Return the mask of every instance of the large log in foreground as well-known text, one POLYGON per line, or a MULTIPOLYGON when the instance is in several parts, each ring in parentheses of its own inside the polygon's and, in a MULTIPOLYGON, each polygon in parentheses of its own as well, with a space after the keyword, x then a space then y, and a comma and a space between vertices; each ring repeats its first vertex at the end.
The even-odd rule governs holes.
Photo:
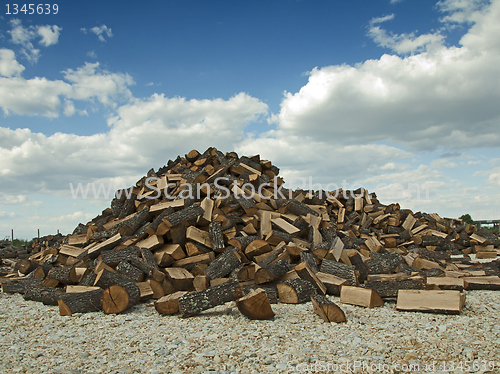
POLYGON ((179 298, 179 309, 182 318, 194 315, 211 308, 239 298, 243 297, 243 291, 237 280, 230 280, 226 282, 216 286, 211 287, 205 290, 187 294, 179 298))

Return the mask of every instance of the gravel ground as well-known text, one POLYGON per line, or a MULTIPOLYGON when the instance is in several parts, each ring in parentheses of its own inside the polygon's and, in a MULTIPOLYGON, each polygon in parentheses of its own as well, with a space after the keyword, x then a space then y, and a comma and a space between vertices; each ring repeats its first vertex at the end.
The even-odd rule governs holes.
MULTIPOLYGON (((185 320, 175 316, 160 316, 151 304, 139 304, 129 312, 121 315, 106 315, 102 313, 76 314, 71 317, 59 316, 58 308, 31 301, 24 301, 21 295, 0 294, 0 373, 51 373, 55 374, 110 373, 283 373, 291 372, 326 373, 500 373, 500 326, 497 319, 500 314, 500 293, 493 291, 474 291, 468 293, 465 307, 461 315, 453 316, 395 311, 395 302, 387 302, 384 307, 371 309, 339 304, 346 314, 348 322, 340 324, 326 323, 312 311, 311 303, 296 305, 278 304, 272 306, 277 316, 272 321, 251 321, 242 316, 232 302, 185 320)), ((332 296, 333 301, 338 303, 339 299, 332 296)))

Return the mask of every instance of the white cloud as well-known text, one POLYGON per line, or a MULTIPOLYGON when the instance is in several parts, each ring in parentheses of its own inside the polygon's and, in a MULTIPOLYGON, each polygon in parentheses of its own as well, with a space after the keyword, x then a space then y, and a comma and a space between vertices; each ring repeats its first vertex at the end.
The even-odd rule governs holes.
POLYGON ((111 38, 113 36, 111 28, 109 28, 105 25, 100 25, 102 26, 98 27, 97 26, 90 29, 91 32, 97 35, 100 41, 105 42, 106 42, 106 39, 104 37, 105 34, 108 38, 111 38))
MULTIPOLYGON (((14 113, 21 115, 37 115, 49 117, 58 117, 63 106, 60 100, 64 99, 87 101, 91 102, 95 100, 110 107, 116 107, 117 103, 129 100, 133 96, 127 87, 135 83, 128 74, 113 73, 100 69, 99 63, 87 63, 83 66, 75 70, 69 69, 63 72, 65 80, 50 80, 43 78, 24 79, 19 77, 7 78, 0 77, 0 106, 6 114, 14 113)), ((70 107, 64 106, 65 114, 69 115, 75 112, 70 107)))
POLYGON ((35 48, 32 41, 38 37, 42 38, 38 43, 46 47, 59 43, 58 40, 62 28, 55 25, 34 26, 24 27, 20 19, 12 19, 9 23, 12 29, 7 32, 11 35, 11 42, 22 46, 21 52, 30 63, 36 63, 40 57, 40 50, 35 48))
POLYGON ((97 58, 97 55, 94 50, 87 52, 87 56, 93 58, 97 58))
POLYGON ((89 213, 85 213, 80 211, 78 211, 71 214, 64 215, 56 217, 51 217, 49 218, 49 222, 57 222, 78 221, 83 221, 81 220, 87 221, 95 217, 96 216, 89 213))
POLYGON ((434 150, 443 145, 446 150, 457 150, 486 147, 497 147, 500 142, 498 127, 500 119, 500 86, 497 81, 500 74, 500 43, 495 44, 500 35, 496 22, 500 17, 500 2, 496 0, 462 39, 463 47, 444 47, 404 57, 386 54, 378 59, 369 60, 355 65, 336 65, 313 69, 309 74, 308 83, 295 93, 285 93, 279 114, 273 118, 280 130, 294 136, 308 136, 318 141, 347 144, 364 144, 374 142, 390 142, 414 151, 425 150, 434 150), (492 47, 477 49, 478 44, 487 45, 492 47))
POLYGON ((42 38, 39 43, 42 44, 47 47, 58 43, 59 36, 62 29, 62 28, 59 27, 55 25, 51 26, 47 25, 45 26, 41 26, 37 27, 37 32, 42 38))
POLYGON ((0 211, 0 219, 7 218, 13 218, 17 215, 13 212, 8 213, 4 211, 0 211))
POLYGON ((5 77, 9 77, 18 76, 24 71, 25 67, 17 62, 14 51, 7 49, 0 49, 0 75, 5 77))

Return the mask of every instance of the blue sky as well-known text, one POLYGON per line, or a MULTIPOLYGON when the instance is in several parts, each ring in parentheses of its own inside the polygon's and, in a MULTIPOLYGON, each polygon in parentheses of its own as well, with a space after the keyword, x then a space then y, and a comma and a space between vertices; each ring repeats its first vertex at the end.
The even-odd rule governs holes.
POLYGON ((280 1, 151 1, 147 3, 99 1, 59 3, 58 14, 8 14, 4 3, 0 19, 0 237, 7 236, 13 227, 19 237, 33 237, 39 227, 42 234, 71 231, 80 222, 84 223, 109 205, 110 199, 72 199, 69 183, 132 184, 150 169, 194 148, 202 151, 211 146, 244 154, 260 154, 280 167, 286 180, 310 177, 323 185, 345 181, 376 190, 384 203, 399 201, 404 208, 435 212, 451 217, 470 212, 474 218, 489 219, 500 216, 498 188, 500 184, 499 124, 500 74, 500 1, 468 0, 416 1, 280 1), (418 183, 429 187, 429 196, 418 199, 395 193, 397 184, 418 183))

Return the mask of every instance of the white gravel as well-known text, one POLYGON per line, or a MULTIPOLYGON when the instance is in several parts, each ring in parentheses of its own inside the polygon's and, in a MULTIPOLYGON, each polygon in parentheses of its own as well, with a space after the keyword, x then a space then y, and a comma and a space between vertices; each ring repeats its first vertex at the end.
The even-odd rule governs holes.
MULTIPOLYGON (((272 306, 277 316, 272 321, 252 321, 241 315, 233 303, 228 303, 197 316, 185 319, 174 316, 160 316, 151 304, 142 304, 122 315, 106 315, 102 313, 76 314, 71 317, 60 317, 57 308, 30 301, 24 301, 21 295, 0 294, 0 373, 196 373, 284 373, 288 372, 327 373, 500 373, 500 293, 493 291, 474 291, 468 293, 465 307, 461 315, 453 316, 395 311, 395 302, 388 302, 384 307, 371 309, 340 304, 349 322, 340 324, 326 323, 313 312, 311 303, 296 305, 277 304, 272 306)), ((340 299, 332 297, 337 304, 340 299)))

